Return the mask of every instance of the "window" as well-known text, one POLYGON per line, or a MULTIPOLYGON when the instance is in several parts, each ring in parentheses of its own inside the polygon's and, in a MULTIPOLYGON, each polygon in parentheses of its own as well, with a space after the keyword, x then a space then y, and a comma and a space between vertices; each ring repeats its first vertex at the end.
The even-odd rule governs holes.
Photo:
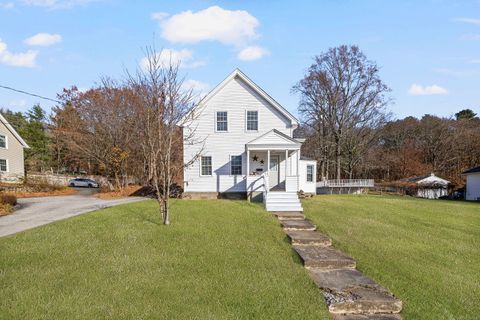
POLYGON ((226 111, 218 111, 220 112, 216 112, 216 131, 220 132, 224 132, 228 131, 228 115, 226 111))
POLYGON ((4 135, 0 135, 0 148, 6 148, 6 136, 4 135))
POLYGON ((314 166, 312 165, 307 165, 306 169, 307 169, 306 177, 306 181, 309 182, 313 182, 314 166))
POLYGON ((204 176, 211 176, 212 174, 212 157, 210 156, 202 156, 201 159, 201 175, 204 176))
POLYGON ((247 131, 258 131, 258 111, 247 111, 247 131))
POLYGON ((231 156, 231 175, 241 175, 242 173, 242 157, 241 155, 239 156, 231 156))
POLYGON ((7 170, 7 160, 3 159, 0 159, 0 171, 2 172, 6 172, 7 170))

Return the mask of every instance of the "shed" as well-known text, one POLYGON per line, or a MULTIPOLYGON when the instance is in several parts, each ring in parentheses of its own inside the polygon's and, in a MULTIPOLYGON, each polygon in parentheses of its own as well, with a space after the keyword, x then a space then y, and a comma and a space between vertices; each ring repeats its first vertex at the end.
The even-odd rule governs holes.
POLYGON ((450 181, 441 178, 437 176, 433 173, 429 173, 431 174, 421 176, 417 176, 404 179, 400 180, 400 181, 405 183, 412 184, 414 188, 409 188, 409 194, 413 196, 430 199, 437 199, 444 196, 448 195, 448 188, 450 181))
POLYGON ((476 166, 478 167, 471 168, 463 172, 462 175, 466 176, 466 187, 465 200, 476 201, 480 201, 480 166, 476 166))

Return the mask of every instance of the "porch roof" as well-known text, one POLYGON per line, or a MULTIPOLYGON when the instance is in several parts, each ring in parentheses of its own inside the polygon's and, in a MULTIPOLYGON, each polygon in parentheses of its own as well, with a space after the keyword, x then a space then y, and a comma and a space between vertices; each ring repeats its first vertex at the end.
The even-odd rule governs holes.
POLYGON ((301 142, 292 138, 285 134, 275 129, 272 129, 264 134, 249 142, 246 145, 247 150, 298 150, 301 146, 301 142))

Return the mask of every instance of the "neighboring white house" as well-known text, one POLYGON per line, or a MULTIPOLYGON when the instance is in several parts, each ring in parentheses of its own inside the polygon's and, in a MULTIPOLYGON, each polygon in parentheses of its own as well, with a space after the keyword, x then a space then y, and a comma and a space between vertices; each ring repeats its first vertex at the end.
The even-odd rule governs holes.
POLYGON ((466 176, 466 188, 465 199, 467 200, 480 201, 480 166, 478 166, 465 171, 461 174, 466 176))
POLYGON ((2 115, 0 113, 0 180, 4 182, 19 182, 24 176, 24 148, 30 148, 21 137, 2 115))
POLYGON ((268 211, 302 211, 296 192, 302 190, 307 193, 315 194, 316 176, 316 162, 312 160, 302 160, 300 150, 303 139, 293 139, 293 132, 298 126, 298 120, 237 68, 204 98, 189 116, 191 120, 184 128, 184 136, 188 136, 194 130, 195 140, 204 142, 194 144, 184 143, 184 160, 186 164, 201 150, 201 157, 184 171, 184 195, 196 198, 239 195, 252 200, 264 200, 268 211))
POLYGON ((433 173, 422 176, 413 177, 401 180, 401 181, 405 182, 414 183, 416 187, 411 195, 423 198, 433 199, 437 199, 443 196, 448 195, 448 186, 450 183, 450 181, 441 178, 437 176, 433 173))

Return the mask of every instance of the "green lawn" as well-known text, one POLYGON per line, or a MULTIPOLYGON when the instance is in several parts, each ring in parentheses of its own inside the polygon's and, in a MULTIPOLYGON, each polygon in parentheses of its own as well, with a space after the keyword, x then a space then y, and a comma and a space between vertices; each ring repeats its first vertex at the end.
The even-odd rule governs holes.
POLYGON ((175 201, 172 206, 172 225, 166 226, 160 225, 155 202, 149 201, 121 206, 91 213, 0 239, 0 319, 255 319, 328 319, 323 297, 307 275, 274 217, 263 210, 262 206, 240 201, 220 201, 175 201))
POLYGON ((305 200, 303 204, 307 217, 316 223, 319 230, 329 235, 333 240, 334 245, 356 258, 359 269, 392 291, 404 301, 404 310, 402 314, 405 319, 479 319, 480 315, 480 203, 474 203, 416 199, 405 197, 336 195, 331 196, 318 196, 310 200, 305 200))

